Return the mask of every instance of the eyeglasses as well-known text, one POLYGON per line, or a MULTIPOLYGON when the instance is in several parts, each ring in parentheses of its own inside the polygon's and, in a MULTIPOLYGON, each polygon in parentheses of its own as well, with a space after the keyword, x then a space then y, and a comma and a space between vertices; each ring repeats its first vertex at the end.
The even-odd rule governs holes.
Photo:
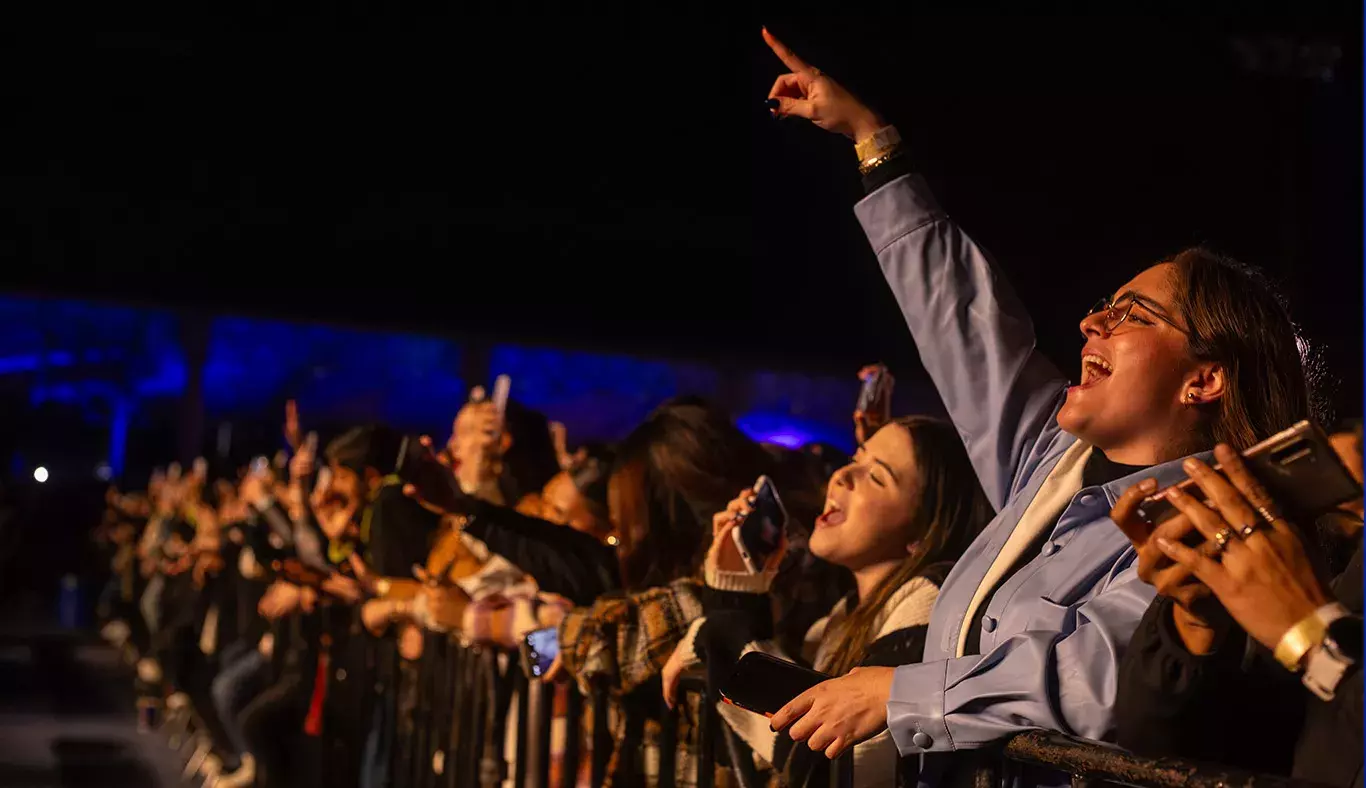
POLYGON ((1187 335, 1188 331, 1169 318, 1159 313, 1151 307, 1130 295, 1126 303, 1118 304, 1110 301, 1108 297, 1103 297, 1088 311, 1088 316, 1104 312, 1103 323, 1104 333, 1108 335, 1112 333, 1130 317, 1135 305, 1143 306, 1147 313, 1171 326, 1182 333, 1187 335))

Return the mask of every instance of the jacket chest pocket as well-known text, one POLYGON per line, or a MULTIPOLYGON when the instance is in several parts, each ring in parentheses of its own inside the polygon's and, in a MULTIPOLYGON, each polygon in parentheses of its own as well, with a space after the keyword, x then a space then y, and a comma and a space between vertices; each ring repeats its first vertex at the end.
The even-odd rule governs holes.
POLYGON ((1065 635, 1071 632, 1075 627, 1076 613, 1070 606, 1058 603, 1047 597, 1041 597, 1035 601, 1025 631, 1041 631, 1058 632, 1065 635))
POLYGON ((1028 629, 1056 631, 1069 633, 1076 628, 1076 606, 1100 592, 1128 544, 1126 540, 1121 543, 1122 536, 1112 524, 1113 533, 1108 531, 1076 534, 1066 545, 1066 550, 1072 553, 1068 572, 1048 586, 1048 591, 1038 598, 1029 618, 1028 629))

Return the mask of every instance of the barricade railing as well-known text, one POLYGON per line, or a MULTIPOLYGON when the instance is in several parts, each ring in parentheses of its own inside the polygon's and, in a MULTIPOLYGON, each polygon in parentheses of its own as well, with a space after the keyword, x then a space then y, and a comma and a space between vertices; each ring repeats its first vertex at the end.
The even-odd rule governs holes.
MULTIPOLYGON (((591 785, 602 786, 616 742, 609 718, 613 705, 608 688, 598 682, 586 698, 572 685, 552 685, 528 679, 518 655, 479 645, 466 645, 451 636, 427 633, 422 658, 405 666, 393 650, 389 676, 398 677, 402 670, 412 670, 416 702, 405 711, 402 691, 391 692, 377 701, 395 704, 390 717, 396 729, 389 762, 392 788, 496 788, 509 778, 514 788, 573 788, 584 765, 591 785), (564 692, 564 712, 556 722, 556 695, 564 692), (591 718, 591 736, 584 728, 591 718)), ((1039 729, 1019 734, 993 749, 975 751, 970 771, 954 782, 974 788, 1006 788, 1025 770, 1047 769, 1070 776, 1072 787, 1127 786, 1131 788, 1323 788, 1316 783, 1196 761, 1140 756, 1111 745, 1039 729)), ((732 772, 730 782, 742 788, 758 788, 761 782, 749 747, 724 724, 716 708, 719 697, 700 672, 680 678, 677 709, 667 709, 661 699, 657 715, 642 703, 622 704, 619 726, 631 743, 624 748, 622 769, 630 775, 645 766, 640 750, 647 712, 658 722, 658 788, 674 788, 681 717, 692 698, 698 712, 689 747, 695 748, 696 788, 714 788, 717 765, 732 772)), ((831 787, 852 788, 856 779, 850 753, 832 763, 831 787)), ((904 759, 899 780, 904 785, 914 785, 916 758, 904 759)))
MULTIPOLYGON (((974 788, 1007 788, 1023 766, 1040 768, 1068 774, 1073 788, 1099 788, 1103 786, 1127 786, 1131 788, 1325 788, 1317 783, 1212 764, 1173 758, 1153 758, 1136 755, 1121 748, 1052 731, 1037 730, 1015 735, 998 749, 974 760, 974 771, 967 782, 974 788)), ((728 730, 715 711, 718 698, 700 674, 689 674, 680 679, 679 696, 695 695, 702 699, 698 740, 699 754, 698 788, 713 788, 716 748, 718 737, 729 749, 727 761, 735 783, 743 788, 760 785, 748 749, 728 730)), ((845 788, 856 785, 852 757, 848 753, 833 762, 830 785, 845 788)), ((899 782, 911 786, 916 785, 916 758, 904 759, 899 782)))

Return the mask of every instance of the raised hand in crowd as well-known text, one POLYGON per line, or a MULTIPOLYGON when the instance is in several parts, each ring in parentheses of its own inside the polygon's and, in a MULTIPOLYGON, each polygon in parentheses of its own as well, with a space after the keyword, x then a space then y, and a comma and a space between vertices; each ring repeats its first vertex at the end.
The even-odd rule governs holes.
POLYGON ((456 474, 462 489, 467 493, 497 503, 503 503, 497 492, 497 481, 500 470, 499 464, 507 435, 502 429, 501 419, 493 401, 471 401, 463 406, 456 418, 449 448, 453 457, 456 474))
POLYGON ((288 399, 285 404, 285 414, 283 430, 283 435, 290 448, 296 451, 302 446, 302 434, 300 430, 300 425, 297 404, 294 399, 288 399))
POLYGON ((769 93, 769 107, 776 117, 798 117, 806 119, 822 129, 843 135, 855 141, 869 137, 886 124, 881 117, 820 69, 806 63, 766 29, 761 32, 765 41, 775 54, 791 71, 778 77, 769 93))
POLYGON ((243 502, 251 506, 257 506, 263 503, 272 493, 272 481, 269 469, 257 467, 253 462, 253 467, 248 470, 241 483, 239 494, 243 502))
MULTIPOLYGON (((729 503, 724 511, 716 513, 713 517, 713 538, 703 566, 707 569, 733 573, 749 572, 734 541, 733 531, 740 526, 751 513, 755 500, 755 491, 751 488, 745 488, 729 503)), ((767 559, 760 571, 771 574, 776 572, 787 552, 788 543, 785 534, 779 542, 779 547, 767 559)))
POLYGON ((884 364, 867 365, 859 370, 858 377, 865 389, 871 392, 870 397, 859 396, 859 406, 853 414, 856 441, 860 445, 864 444, 871 435, 884 425, 892 420, 892 392, 896 381, 884 364))

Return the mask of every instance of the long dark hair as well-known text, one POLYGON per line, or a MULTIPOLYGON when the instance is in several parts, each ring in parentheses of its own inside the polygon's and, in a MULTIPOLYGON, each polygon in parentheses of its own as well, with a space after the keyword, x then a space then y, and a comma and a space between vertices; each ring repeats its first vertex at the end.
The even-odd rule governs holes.
POLYGON ((501 459, 501 471, 498 478, 498 485, 507 506, 516 506, 524 495, 539 492, 549 480, 560 472, 558 461, 546 416, 521 404, 515 400, 508 400, 505 411, 505 429, 513 442, 501 459))
POLYGON ((681 398, 663 403, 618 446, 616 462, 609 483, 609 504, 620 541, 619 552, 623 583, 628 590, 660 585, 697 572, 711 540, 711 518, 742 490, 771 469, 772 461, 764 450, 737 428, 725 412, 697 398, 681 398))
POLYGON ((994 514, 971 465, 961 440, 955 429, 945 421, 925 416, 910 416, 896 419, 881 429, 905 429, 911 438, 919 485, 913 505, 911 532, 919 535, 919 546, 849 614, 837 636, 836 646, 828 652, 836 655, 825 671, 841 676, 860 664, 876 635, 873 628, 877 617, 895 592, 932 565, 956 561, 994 514))
POLYGON ((616 454, 612 445, 594 442, 581 446, 571 464, 565 470, 575 488, 583 498, 588 511, 603 524, 610 523, 610 512, 608 502, 608 482, 616 454))
POLYGON ((1201 406, 1207 412, 1193 449, 1202 450, 1224 442, 1239 451, 1312 414, 1314 403, 1306 366, 1313 366, 1306 342, 1298 335, 1285 304, 1263 272, 1203 247, 1191 247, 1172 257, 1174 304, 1189 326, 1188 349, 1197 360, 1220 363, 1228 380, 1224 394, 1215 402, 1201 406))

